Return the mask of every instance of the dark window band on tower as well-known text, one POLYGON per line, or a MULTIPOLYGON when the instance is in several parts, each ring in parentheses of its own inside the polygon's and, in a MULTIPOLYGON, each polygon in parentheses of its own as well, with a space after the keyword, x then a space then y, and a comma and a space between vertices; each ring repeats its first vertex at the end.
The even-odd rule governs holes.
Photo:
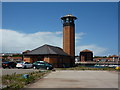
POLYGON ((75 26, 75 24, 73 23, 64 23, 63 26, 75 26))
POLYGON ((63 17, 60 18, 63 20, 63 26, 74 26, 74 20, 78 19, 74 16, 70 14, 67 15, 63 17))

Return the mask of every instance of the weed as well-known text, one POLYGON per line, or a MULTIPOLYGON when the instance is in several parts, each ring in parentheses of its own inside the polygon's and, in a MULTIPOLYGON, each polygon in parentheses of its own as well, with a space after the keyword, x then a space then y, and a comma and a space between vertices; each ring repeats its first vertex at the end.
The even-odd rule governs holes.
POLYGON ((23 74, 17 74, 15 73, 11 75, 6 75, 2 76, 2 83, 3 85, 7 85, 8 86, 2 89, 4 90, 9 90, 7 89, 12 90, 19 90, 17 89, 22 88, 26 85, 32 82, 37 79, 39 79, 45 75, 46 74, 50 72, 51 71, 46 71, 42 72, 38 71, 36 72, 26 73, 30 76, 27 78, 23 78, 23 76, 22 78, 23 74))

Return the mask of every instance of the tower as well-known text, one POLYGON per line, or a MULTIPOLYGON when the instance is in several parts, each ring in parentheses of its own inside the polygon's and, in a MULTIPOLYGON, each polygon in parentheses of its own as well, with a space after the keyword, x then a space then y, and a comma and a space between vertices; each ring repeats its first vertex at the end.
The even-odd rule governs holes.
POLYGON ((70 14, 67 15, 63 17, 60 18, 63 20, 63 48, 64 52, 65 52, 69 55, 73 57, 75 56, 75 27, 74 20, 78 19, 74 16, 70 14))

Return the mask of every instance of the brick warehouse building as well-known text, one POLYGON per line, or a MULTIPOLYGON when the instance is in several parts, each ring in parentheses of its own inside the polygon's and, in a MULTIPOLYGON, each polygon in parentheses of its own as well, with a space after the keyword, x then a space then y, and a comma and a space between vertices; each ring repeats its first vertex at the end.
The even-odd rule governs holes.
POLYGON ((44 45, 42 46, 37 48, 31 51, 27 52, 22 55, 24 55, 23 58, 24 56, 24 61, 27 62, 34 63, 32 62, 39 61, 45 61, 52 64, 54 67, 70 67, 72 63, 71 64, 70 57, 70 56, 64 52, 61 48, 49 45, 44 45))
POLYGON ((93 52, 87 49, 86 49, 80 52, 80 61, 82 62, 89 61, 93 61, 93 52))
POLYGON ((67 15, 63 17, 61 17, 61 18, 63 22, 63 49, 62 49, 58 47, 48 45, 44 45, 38 48, 31 51, 27 51, 23 53, 23 58, 25 62, 30 62, 32 63, 39 60, 42 60, 47 62, 53 64, 54 67, 70 67, 75 65, 75 27, 74 20, 78 19, 77 18, 69 14, 70 15, 67 15))

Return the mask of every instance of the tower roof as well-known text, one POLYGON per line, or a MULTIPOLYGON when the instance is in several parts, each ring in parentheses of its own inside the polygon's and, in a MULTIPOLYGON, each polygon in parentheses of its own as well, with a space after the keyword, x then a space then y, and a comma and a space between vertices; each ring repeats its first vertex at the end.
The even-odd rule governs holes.
POLYGON ((73 18, 74 20, 78 18, 72 15, 73 14, 70 14, 66 15, 60 18, 63 20, 65 18, 73 18))
POLYGON ((93 52, 87 49, 84 50, 79 52, 93 52))
POLYGON ((46 44, 33 50, 29 52, 24 54, 25 55, 51 55, 49 54, 54 55, 61 55, 65 56, 69 55, 65 53, 61 48, 49 45, 46 44))

